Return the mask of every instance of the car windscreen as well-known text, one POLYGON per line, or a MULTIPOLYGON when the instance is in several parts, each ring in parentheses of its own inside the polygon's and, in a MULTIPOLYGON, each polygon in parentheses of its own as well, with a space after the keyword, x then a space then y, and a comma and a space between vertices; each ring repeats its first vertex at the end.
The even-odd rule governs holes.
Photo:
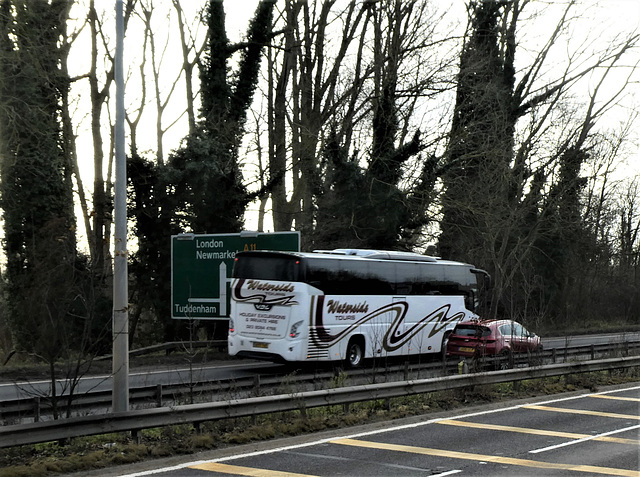
POLYGON ((491 330, 487 327, 476 325, 459 325, 454 328, 453 335, 474 337, 488 336, 491 334, 491 330))
POLYGON ((233 276, 235 278, 282 281, 299 281, 299 275, 300 261, 295 257, 280 255, 239 255, 234 262, 233 276))

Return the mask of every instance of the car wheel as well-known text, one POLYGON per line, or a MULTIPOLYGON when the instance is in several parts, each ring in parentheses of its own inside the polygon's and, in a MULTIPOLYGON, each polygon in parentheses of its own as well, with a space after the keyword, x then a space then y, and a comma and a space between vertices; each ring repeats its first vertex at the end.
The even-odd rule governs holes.
POLYGON ((495 367, 499 370, 503 370, 512 369, 514 365, 512 353, 508 350, 506 350, 501 352, 498 356, 498 360, 495 367))
POLYGON ((349 368, 356 368, 361 366, 364 356, 364 343, 359 339, 354 339, 352 338, 349 343, 347 348, 346 363, 349 368))

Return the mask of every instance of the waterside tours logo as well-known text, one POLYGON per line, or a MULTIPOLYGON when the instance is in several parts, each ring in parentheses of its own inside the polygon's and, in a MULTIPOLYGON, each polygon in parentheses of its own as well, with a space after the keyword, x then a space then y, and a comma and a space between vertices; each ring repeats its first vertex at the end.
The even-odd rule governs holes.
POLYGON ((256 280, 247 280, 247 289, 250 290, 266 291, 273 292, 281 292, 292 293, 295 289, 292 283, 279 283, 275 284, 273 283, 256 280))
POLYGON ((329 313, 336 314, 345 314, 366 313, 369 311, 369 307, 366 301, 359 303, 355 304, 347 303, 343 303, 337 300, 329 300, 327 304, 327 308, 329 313))

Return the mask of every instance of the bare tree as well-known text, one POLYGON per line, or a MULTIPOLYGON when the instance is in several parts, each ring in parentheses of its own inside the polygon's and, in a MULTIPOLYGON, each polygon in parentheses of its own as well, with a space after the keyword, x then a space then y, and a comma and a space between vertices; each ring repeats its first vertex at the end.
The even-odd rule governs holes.
MULTIPOLYGON (((95 0, 91 0, 89 6, 89 13, 88 17, 91 34, 91 58, 88 76, 90 89, 91 109, 91 130, 93 141, 94 164, 93 205, 91 233, 88 238, 94 271, 104 278, 110 274, 110 244, 109 239, 112 212, 111 199, 111 189, 108 185, 110 174, 105 179, 104 168, 104 129, 103 110, 106 105, 113 82, 115 65, 112 51, 104 31, 102 21, 95 5, 95 0), (104 59, 106 63, 106 70, 102 77, 98 62, 104 59)), ((135 0, 127 0, 124 13, 125 30, 135 4, 135 0)), ((108 151, 113 151, 113 147, 109 147, 108 151)), ((112 168, 111 164, 108 169, 112 168)))
POLYGON ((197 34, 185 24, 184 13, 179 0, 172 0, 177 16, 183 60, 182 68, 185 76, 187 106, 186 110, 188 118, 189 134, 194 134, 196 123, 195 95, 193 89, 193 77, 194 67, 200 63, 205 46, 205 42, 200 42, 198 47, 197 34), (193 52, 193 58, 190 57, 193 52))
POLYGON ((63 373, 73 388, 95 354, 104 344, 104 315, 96 311, 98 302, 87 263, 77 251, 72 177, 77 168, 75 142, 70 117, 70 79, 67 67, 69 51, 78 31, 67 34, 67 23, 72 2, 0 2, 0 58, 1 62, 0 127, 2 131, 1 191, 5 225, 7 261, 3 298, 17 350, 31 354, 47 365, 55 418, 59 416, 58 407, 57 380, 63 373))
POLYGON ((555 77, 544 77, 543 72, 552 58, 552 50, 566 29, 575 2, 568 2, 549 38, 521 73, 516 70, 516 27, 524 21, 523 12, 532 2, 525 0, 505 3, 470 1, 470 31, 462 53, 455 108, 447 159, 440 253, 444 256, 471 260, 491 270, 495 277, 493 313, 510 313, 520 307, 509 299, 521 297, 521 292, 510 290, 516 277, 526 277, 525 268, 530 268, 540 274, 541 269, 555 270, 553 280, 548 276, 539 293, 554 293, 557 306, 571 302, 551 290, 566 290, 573 262, 568 247, 578 256, 578 247, 589 235, 581 225, 582 196, 586 182, 581 172, 595 143, 594 126, 609 109, 620 102, 621 94, 629 80, 623 81, 614 89, 601 87, 627 53, 638 45, 638 35, 630 34, 591 58, 585 58, 588 43, 581 45, 555 77), (584 83, 587 77, 595 81, 586 103, 577 105, 570 100, 572 90, 584 83))
POLYGON ((318 180, 318 162, 317 158, 322 129, 351 91, 343 93, 341 97, 336 94, 340 79, 339 73, 354 39, 364 26, 367 10, 353 3, 338 12, 332 11, 335 1, 309 3, 286 0, 283 16, 286 24, 280 56, 271 57, 270 80, 274 93, 270 106, 270 169, 272 176, 288 174, 293 182, 290 199, 285 181, 279 181, 272 193, 274 222, 276 230, 290 230, 295 220, 297 230, 312 232, 314 194, 318 180), (342 23, 334 57, 328 57, 327 30, 335 27, 339 18, 342 23), (272 71, 276 63, 280 71, 272 71))
MULTIPOLYGON (((156 146, 155 150, 156 160, 159 165, 163 165, 165 161, 165 154, 163 145, 165 133, 179 121, 186 112, 189 120, 189 131, 193 134, 195 125, 193 87, 193 68, 199 58, 204 46, 204 41, 192 60, 188 59, 196 39, 186 37, 185 26, 182 9, 178 0, 173 0, 173 4, 177 17, 180 36, 181 49, 183 56, 182 68, 171 71, 172 79, 168 79, 167 68, 163 68, 165 61, 172 61, 172 58, 167 58, 167 49, 172 39, 170 34, 166 35, 164 43, 160 48, 156 43, 156 38, 153 21, 155 9, 152 0, 139 3, 140 9, 139 16, 144 25, 145 35, 145 47, 148 46, 149 50, 151 82, 153 86, 153 96, 155 103, 155 132, 156 146), (179 84, 184 74, 186 88, 186 109, 178 114, 165 126, 163 125, 166 111, 179 84)), ((143 102, 147 80, 144 71, 144 61, 140 64, 141 72, 141 82, 143 94, 143 102)), ((167 12, 162 18, 162 24, 171 32, 171 12, 167 12)), ((142 57, 146 59, 146 50, 142 57)))
MULTIPOLYGON (((371 174, 359 192, 361 200, 367 200, 369 186, 393 189, 403 182, 401 197, 424 178, 422 161, 413 154, 407 154, 409 145, 417 146, 417 105, 437 91, 442 91, 442 73, 446 67, 444 63, 429 57, 436 44, 446 44, 446 37, 436 40, 435 30, 440 18, 431 12, 427 2, 385 2, 350 3, 342 7, 331 1, 310 3, 287 1, 281 15, 285 26, 281 44, 273 46, 270 53, 269 84, 270 171, 272 176, 283 174, 288 179, 277 184, 272 193, 274 225, 277 230, 287 230, 293 227, 303 232, 304 247, 312 246, 316 232, 328 224, 319 225, 316 215, 323 213, 317 197, 333 187, 327 181, 332 166, 321 159, 323 148, 328 146, 329 138, 351 158, 351 171, 371 174), (391 173, 391 179, 382 176, 383 169, 391 173), (383 156, 396 163, 382 161, 383 156)), ((367 234, 373 220, 361 230, 347 217, 361 215, 366 207, 356 213, 346 209, 343 217, 347 227, 343 240, 356 242, 355 234, 367 234)), ((380 221, 376 227, 382 233, 398 237, 397 227, 380 221)), ((369 219, 382 199, 382 190, 368 210, 369 219)), ((328 220, 336 214, 327 210, 328 220)))

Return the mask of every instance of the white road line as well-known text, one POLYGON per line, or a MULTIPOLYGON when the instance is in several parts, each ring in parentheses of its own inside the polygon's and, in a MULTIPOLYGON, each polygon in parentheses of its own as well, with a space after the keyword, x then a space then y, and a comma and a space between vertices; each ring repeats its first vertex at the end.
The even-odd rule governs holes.
POLYGON ((625 428, 604 433, 583 438, 570 441, 556 445, 551 446, 539 449, 528 451, 532 454, 535 454, 552 450, 576 444, 592 440, 597 438, 602 437, 608 436, 640 428, 640 425, 636 425, 629 427, 625 428))

